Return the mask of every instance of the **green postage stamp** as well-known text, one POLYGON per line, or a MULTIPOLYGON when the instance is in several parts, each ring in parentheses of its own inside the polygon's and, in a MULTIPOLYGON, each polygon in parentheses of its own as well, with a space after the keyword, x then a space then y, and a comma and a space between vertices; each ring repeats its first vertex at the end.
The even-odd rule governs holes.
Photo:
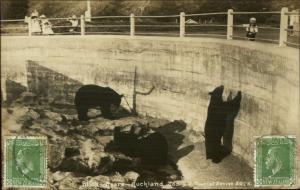
POLYGON ((15 136, 10 136, 5 138, 4 145, 4 187, 21 187, 42 188, 47 187, 47 138, 38 136, 25 136, 21 137, 15 136))
POLYGON ((255 144, 255 169, 254 176, 255 186, 279 186, 292 185, 296 183, 296 138, 293 136, 264 136, 256 139, 255 144))

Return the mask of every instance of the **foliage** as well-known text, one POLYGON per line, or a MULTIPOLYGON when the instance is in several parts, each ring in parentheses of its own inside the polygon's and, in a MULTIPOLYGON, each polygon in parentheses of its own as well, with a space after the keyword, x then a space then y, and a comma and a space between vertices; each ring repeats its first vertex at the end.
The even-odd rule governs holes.
MULTIPOLYGON (((179 14, 180 12, 193 13, 220 12, 227 11, 230 7, 235 11, 279 11, 284 6, 288 7, 291 10, 300 7, 300 0, 91 0, 92 15, 128 15, 133 12, 136 15, 156 15, 179 14)), ((74 14, 78 16, 83 14, 87 8, 87 4, 86 0, 11 0, 1 0, 1 19, 9 19, 24 18, 25 14, 29 16, 33 10, 37 9, 40 14, 44 14, 48 17, 68 17, 74 14)))

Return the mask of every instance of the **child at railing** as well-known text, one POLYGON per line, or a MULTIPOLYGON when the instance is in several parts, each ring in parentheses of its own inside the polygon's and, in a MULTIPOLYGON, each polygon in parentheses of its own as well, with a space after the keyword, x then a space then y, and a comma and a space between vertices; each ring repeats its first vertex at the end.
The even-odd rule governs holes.
POLYGON ((53 29, 52 31, 52 26, 48 19, 47 19, 45 15, 41 15, 40 17, 42 29, 42 34, 45 35, 49 35, 54 34, 53 29))
POLYGON ((248 40, 253 41, 255 41, 255 38, 258 31, 258 27, 256 23, 256 18, 252 17, 251 19, 250 17, 250 22, 246 27, 246 33, 247 31, 246 35, 248 39, 248 40))
POLYGON ((67 20, 71 23, 71 27, 69 31, 69 32, 73 32, 77 31, 79 25, 79 21, 77 17, 75 16, 77 15, 73 15, 72 17, 67 20))
POLYGON ((31 25, 31 33, 34 34, 41 34, 42 31, 39 18, 38 17, 38 12, 36 11, 32 13, 30 17, 31 25))

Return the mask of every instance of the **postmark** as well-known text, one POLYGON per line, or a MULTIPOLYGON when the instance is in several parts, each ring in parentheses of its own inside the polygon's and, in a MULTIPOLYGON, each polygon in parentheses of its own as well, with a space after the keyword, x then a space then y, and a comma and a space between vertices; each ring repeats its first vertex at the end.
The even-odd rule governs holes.
POLYGON ((4 180, 4 187, 20 187, 27 188, 25 187, 36 188, 47 188, 47 137, 41 136, 9 136, 4 138, 4 180))
POLYGON ((265 136, 256 138, 255 145, 255 163, 254 182, 256 187, 267 186, 291 186, 296 184, 296 140, 295 136, 265 136))

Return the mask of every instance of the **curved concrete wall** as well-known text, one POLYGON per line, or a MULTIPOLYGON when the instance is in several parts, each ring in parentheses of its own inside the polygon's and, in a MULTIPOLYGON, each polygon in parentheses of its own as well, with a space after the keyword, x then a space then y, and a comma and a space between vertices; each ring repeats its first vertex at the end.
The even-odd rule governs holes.
POLYGON ((100 36, 66 36, 62 37, 2 37, 2 54, 1 58, 2 75, 11 80, 27 85, 27 70, 28 59, 41 66, 84 84, 94 83, 95 84, 111 86, 119 92, 125 94, 128 100, 132 103, 134 87, 138 92, 148 92, 153 85, 154 89, 149 95, 136 95, 136 107, 138 112, 152 116, 174 120, 182 119, 187 123, 188 128, 195 131, 202 132, 204 128, 209 100, 208 92, 221 84, 225 85, 226 90, 224 96, 231 90, 235 92, 240 89, 243 95, 239 114, 235 122, 234 150, 252 163, 254 136, 272 134, 299 135, 299 51, 295 49, 256 42, 238 41, 229 41, 218 39, 173 38, 153 37, 100 36))

